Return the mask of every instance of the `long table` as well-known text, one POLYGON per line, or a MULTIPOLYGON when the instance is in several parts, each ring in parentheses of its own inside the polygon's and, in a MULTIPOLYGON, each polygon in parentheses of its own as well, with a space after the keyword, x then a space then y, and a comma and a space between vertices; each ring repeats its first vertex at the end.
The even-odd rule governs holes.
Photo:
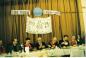
POLYGON ((51 56, 55 57, 59 57, 63 55, 70 55, 70 57, 84 57, 85 55, 85 49, 86 47, 84 46, 79 46, 75 47, 72 47, 64 49, 57 48, 53 49, 45 49, 36 51, 28 52, 29 53, 21 52, 23 53, 18 52, 14 52, 11 54, 3 54, 0 56, 5 57, 10 57, 8 56, 13 57, 53 57, 51 56))

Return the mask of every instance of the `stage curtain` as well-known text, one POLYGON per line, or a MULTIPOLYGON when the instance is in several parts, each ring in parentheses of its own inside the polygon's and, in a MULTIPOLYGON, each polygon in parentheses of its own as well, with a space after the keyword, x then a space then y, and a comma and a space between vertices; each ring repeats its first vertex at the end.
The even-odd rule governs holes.
POLYGON ((64 34, 65 36, 65 34, 69 36, 69 41, 72 35, 80 35, 81 37, 85 36, 83 35, 85 31, 83 30, 85 30, 84 27, 84 22, 83 20, 81 0, 26 0, 28 1, 24 0, 21 0, 21 3, 19 3, 19 0, 15 0, 14 4, 13 2, 9 2, 8 5, 4 5, 4 19, 2 21, 0 30, 1 30, 0 34, 4 34, 2 35, 4 36, 0 35, 0 39, 1 38, 6 42, 10 42, 11 40, 12 39, 16 37, 17 37, 20 42, 22 43, 24 42, 26 37, 32 38, 31 39, 32 42, 36 41, 37 37, 40 37, 38 36, 42 37, 44 42, 48 42, 52 37, 56 36, 59 42, 60 38, 61 40, 64 34), (46 15, 44 14, 41 16, 39 17, 46 17, 51 16, 52 20, 52 31, 54 32, 47 34, 29 34, 25 32, 26 28, 26 15, 11 15, 11 10, 30 10, 31 12, 31 14, 27 16, 34 17, 35 17, 32 12, 34 11, 32 10, 36 7, 39 7, 43 9, 43 10, 47 9, 45 10, 56 10, 61 12, 61 15, 49 15, 51 14, 46 15))

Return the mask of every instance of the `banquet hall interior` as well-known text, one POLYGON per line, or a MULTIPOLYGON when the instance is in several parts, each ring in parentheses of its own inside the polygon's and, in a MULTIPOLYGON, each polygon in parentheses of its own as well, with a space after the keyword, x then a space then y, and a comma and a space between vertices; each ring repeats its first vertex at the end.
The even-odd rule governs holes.
POLYGON ((0 0, 0 57, 7 57, 11 56, 22 57, 34 57, 32 56, 41 57, 85 57, 85 47, 86 27, 86 0, 0 0), (14 46, 16 45, 15 44, 16 42, 20 44, 17 45, 19 45, 18 48, 14 46), (18 51, 18 49, 21 49, 21 51, 18 51), (46 26, 44 25, 49 24, 46 26), (39 43, 42 42, 41 44, 39 43), (55 42, 54 44, 52 43, 55 42), (20 47, 21 45, 21 48, 19 48, 20 47), (29 48, 26 47, 28 46, 29 48), (13 43, 14 45, 12 45, 13 43), (32 25, 33 24, 35 25, 32 25), (46 27, 43 27, 44 26, 46 27))

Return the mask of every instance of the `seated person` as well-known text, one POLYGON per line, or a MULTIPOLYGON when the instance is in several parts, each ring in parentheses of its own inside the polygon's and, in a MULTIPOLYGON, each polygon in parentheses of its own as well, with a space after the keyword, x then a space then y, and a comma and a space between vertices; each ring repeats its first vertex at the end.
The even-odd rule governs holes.
POLYGON ((77 41, 75 36, 72 36, 70 43, 71 46, 77 46, 77 41))
POLYGON ((59 41, 59 46, 63 48, 65 48, 69 46, 68 35, 64 35, 64 38, 63 39, 59 41))
POLYGON ((0 40, 0 54, 5 53, 5 48, 2 42, 2 40, 0 40))
POLYGON ((37 42, 34 43, 34 48, 37 48, 35 49, 40 50, 47 47, 45 43, 41 41, 43 40, 41 39, 43 38, 39 37, 37 38, 37 42))
POLYGON ((7 53, 10 53, 8 52, 12 53, 12 51, 17 52, 22 51, 22 48, 17 39, 18 38, 14 38, 13 40, 12 38, 12 43, 10 43, 6 45, 7 53))
POLYGON ((25 48, 26 47, 28 47, 29 51, 32 51, 33 49, 33 47, 31 43, 30 38, 26 38, 24 46, 24 50, 26 53, 25 48))
POLYGON ((48 46, 49 48, 53 48, 58 47, 58 45, 57 38, 55 37, 53 37, 50 41, 48 46))
POLYGON ((85 45, 85 36, 81 37, 79 36, 81 35, 77 35, 77 44, 80 45, 85 45))
POLYGON ((80 39, 80 45, 86 46, 84 45, 86 45, 85 42, 85 40, 86 42, 85 37, 84 37, 80 39))

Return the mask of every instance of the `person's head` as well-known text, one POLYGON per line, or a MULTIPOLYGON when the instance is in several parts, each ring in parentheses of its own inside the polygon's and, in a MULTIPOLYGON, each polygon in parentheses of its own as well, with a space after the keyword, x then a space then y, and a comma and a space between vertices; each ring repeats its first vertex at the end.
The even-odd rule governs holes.
POLYGON ((76 40, 76 36, 74 34, 71 39, 72 40, 76 40))
POLYGON ((18 42, 17 38, 14 38, 12 41, 15 46, 18 42))
POLYGON ((55 37, 53 37, 51 41, 53 42, 51 43, 56 43, 57 42, 57 38, 55 37))
POLYGON ((37 42, 42 42, 42 38, 40 37, 38 37, 37 40, 37 42))
POLYGON ((68 40, 68 35, 64 35, 64 36, 63 40, 66 41, 64 40, 68 40))
POLYGON ((25 44, 29 44, 30 42, 30 38, 26 38, 25 43, 25 44))
POLYGON ((0 40, 0 45, 2 45, 2 40, 0 40))
POLYGON ((77 38, 80 39, 80 35, 77 35, 77 38))

